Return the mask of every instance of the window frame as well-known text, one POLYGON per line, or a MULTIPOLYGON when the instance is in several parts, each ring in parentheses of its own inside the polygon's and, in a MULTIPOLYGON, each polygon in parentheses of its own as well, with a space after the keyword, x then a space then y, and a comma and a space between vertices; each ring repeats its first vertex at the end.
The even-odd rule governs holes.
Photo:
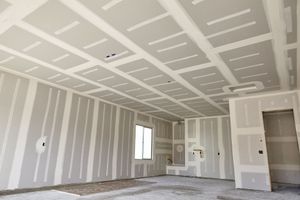
POLYGON ((152 126, 139 123, 138 123, 136 124, 135 125, 135 130, 134 145, 136 144, 136 134, 137 126, 139 126, 143 127, 143 132, 142 136, 143 134, 142 147, 142 158, 140 159, 135 157, 136 147, 135 145, 134 150, 134 159, 138 161, 152 161, 153 159, 153 147, 154 131, 154 127, 152 127, 152 126), (151 129, 151 158, 145 158, 143 157, 144 151, 144 129, 147 128, 151 129))

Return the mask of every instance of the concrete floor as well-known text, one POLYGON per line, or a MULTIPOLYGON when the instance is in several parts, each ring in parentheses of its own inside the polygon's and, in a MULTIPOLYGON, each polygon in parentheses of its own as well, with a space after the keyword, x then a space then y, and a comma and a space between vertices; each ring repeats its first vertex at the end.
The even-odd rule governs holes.
POLYGON ((157 177, 138 179, 145 181, 155 182, 154 184, 124 189, 84 196, 74 195, 52 190, 53 191, 46 191, 22 194, 6 196, 0 197, 0 200, 73 200, 77 199, 84 200, 141 200, 139 199, 148 200, 182 200, 214 200, 218 199, 229 200, 300 200, 300 187, 290 186, 292 187, 280 187, 274 192, 262 192, 243 190, 234 190, 234 182, 230 181, 195 178, 168 176, 163 176, 161 177, 157 177))

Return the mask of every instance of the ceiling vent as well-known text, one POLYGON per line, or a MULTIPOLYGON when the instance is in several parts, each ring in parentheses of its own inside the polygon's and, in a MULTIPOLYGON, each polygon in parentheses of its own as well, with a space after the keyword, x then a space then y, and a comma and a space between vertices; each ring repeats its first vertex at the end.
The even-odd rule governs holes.
POLYGON ((249 83, 236 85, 226 86, 223 88, 224 92, 229 93, 243 93, 259 91, 263 89, 264 87, 262 83, 260 82, 253 82, 249 83))

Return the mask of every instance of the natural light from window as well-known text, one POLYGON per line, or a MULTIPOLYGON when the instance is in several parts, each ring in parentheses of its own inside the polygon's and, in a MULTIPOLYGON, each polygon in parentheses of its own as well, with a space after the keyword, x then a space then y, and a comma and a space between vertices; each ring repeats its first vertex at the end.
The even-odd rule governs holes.
POLYGON ((135 144, 135 159, 152 159, 152 128, 146 127, 140 125, 136 125, 135 144))

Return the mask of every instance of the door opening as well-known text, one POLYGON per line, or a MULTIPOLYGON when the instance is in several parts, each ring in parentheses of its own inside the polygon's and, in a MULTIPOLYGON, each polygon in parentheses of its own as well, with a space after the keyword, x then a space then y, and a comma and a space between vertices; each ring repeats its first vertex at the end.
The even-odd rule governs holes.
POLYGON ((263 112, 263 117, 265 132, 267 151, 272 189, 275 189, 278 185, 283 184, 295 184, 300 185, 300 156, 298 144, 293 110, 285 110, 281 111, 263 112))

